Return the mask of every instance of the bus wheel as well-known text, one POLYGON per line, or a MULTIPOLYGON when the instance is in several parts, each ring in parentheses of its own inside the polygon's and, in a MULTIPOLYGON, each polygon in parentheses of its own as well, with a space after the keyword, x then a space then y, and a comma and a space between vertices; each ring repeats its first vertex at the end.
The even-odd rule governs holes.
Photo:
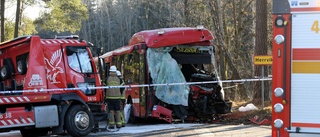
POLYGON ((128 119, 129 123, 136 123, 136 117, 134 115, 134 108, 132 103, 130 108, 129 121, 128 119))
POLYGON ((184 106, 180 105, 173 105, 173 111, 176 115, 177 116, 182 120, 185 120, 183 119, 187 118, 188 114, 188 112, 184 106))
POLYGON ((33 137, 40 136, 44 136, 48 134, 48 129, 37 129, 32 128, 28 129, 20 129, 20 132, 23 137, 33 137))
POLYGON ((94 126, 94 121, 92 112, 87 108, 83 105, 74 105, 73 107, 72 105, 66 114, 65 125, 65 127, 69 135, 79 137, 81 136, 85 136, 89 134, 92 130, 94 126))

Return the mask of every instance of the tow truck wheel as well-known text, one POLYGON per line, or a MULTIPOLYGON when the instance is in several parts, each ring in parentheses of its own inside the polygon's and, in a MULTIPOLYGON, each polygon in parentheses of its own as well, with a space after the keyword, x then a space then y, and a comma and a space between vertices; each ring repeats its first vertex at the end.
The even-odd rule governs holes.
POLYGON ((26 73, 27 71, 27 65, 26 61, 22 60, 21 60, 17 62, 17 70, 20 75, 22 75, 26 73))
POLYGON ((11 73, 10 75, 10 69, 8 65, 4 65, 4 67, 3 65, 0 71, 0 75, 2 80, 5 80, 10 77, 11 73))
POLYGON ((44 136, 48 134, 48 129, 36 129, 33 128, 29 129, 20 129, 20 132, 23 137, 33 137, 40 136, 44 136))
POLYGON ((85 136, 89 134, 92 130, 94 126, 94 121, 92 112, 85 106, 83 105, 73 105, 75 106, 71 106, 66 115, 65 123, 65 127, 69 135, 77 137, 84 136, 85 136))

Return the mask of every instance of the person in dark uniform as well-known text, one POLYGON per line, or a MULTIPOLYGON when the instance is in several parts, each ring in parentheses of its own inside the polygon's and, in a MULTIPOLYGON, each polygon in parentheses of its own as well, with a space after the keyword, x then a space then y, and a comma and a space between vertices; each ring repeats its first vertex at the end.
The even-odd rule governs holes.
MULTIPOLYGON (((110 115, 109 122, 109 129, 114 129, 115 125, 115 123, 117 128, 121 128, 122 124, 120 116, 120 98, 121 94, 120 92, 120 88, 108 88, 106 92, 105 100, 107 103, 110 115)), ((117 70, 115 66, 111 66, 109 71, 110 71, 109 77, 106 79, 107 86, 118 86, 122 83, 120 83, 120 79, 117 76, 116 72, 117 70)))

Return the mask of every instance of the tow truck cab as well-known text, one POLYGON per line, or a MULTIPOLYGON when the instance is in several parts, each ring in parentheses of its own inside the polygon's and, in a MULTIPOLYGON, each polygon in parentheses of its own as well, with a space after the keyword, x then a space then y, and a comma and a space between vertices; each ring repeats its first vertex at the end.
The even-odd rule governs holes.
POLYGON ((9 131, 13 129, 20 129, 22 136, 31 136, 46 135, 50 130, 54 134, 59 134, 66 130, 71 136, 84 136, 90 133, 94 127, 94 123, 106 118, 106 114, 103 105, 103 94, 102 89, 93 89, 88 87, 101 86, 101 82, 92 58, 91 52, 89 47, 93 44, 80 39, 78 36, 72 35, 70 36, 65 36, 48 39, 42 39, 38 36, 23 36, 0 44, 0 122, 0 131, 9 131))

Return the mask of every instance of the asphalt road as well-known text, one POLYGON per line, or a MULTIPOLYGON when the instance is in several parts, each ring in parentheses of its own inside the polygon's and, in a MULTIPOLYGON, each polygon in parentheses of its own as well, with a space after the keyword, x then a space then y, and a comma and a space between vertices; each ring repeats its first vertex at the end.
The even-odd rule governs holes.
MULTIPOLYGON (((109 136, 114 137, 118 136, 127 137, 192 137, 196 136, 207 137, 271 137, 271 126, 267 126, 247 125, 229 125, 209 124, 205 124, 203 125, 199 125, 187 127, 179 127, 170 129, 158 130, 149 132, 139 133, 123 134, 125 133, 119 134, 111 134, 109 133, 97 135, 98 136, 109 136)), ((126 128, 122 129, 120 130, 126 130, 124 129, 126 128)))
MULTIPOLYGON (((207 137, 271 137, 271 126, 245 125, 231 125, 209 124, 161 124, 151 125, 145 124, 143 125, 128 125, 116 132, 108 132, 106 131, 102 132, 92 133, 87 136, 92 137, 120 137, 118 136, 125 137, 192 137, 196 136, 207 137)), ((7 133, 0 133, 0 137, 21 137, 19 131, 14 131, 7 133)), ((68 136, 58 136, 61 137, 70 137, 68 136)))

